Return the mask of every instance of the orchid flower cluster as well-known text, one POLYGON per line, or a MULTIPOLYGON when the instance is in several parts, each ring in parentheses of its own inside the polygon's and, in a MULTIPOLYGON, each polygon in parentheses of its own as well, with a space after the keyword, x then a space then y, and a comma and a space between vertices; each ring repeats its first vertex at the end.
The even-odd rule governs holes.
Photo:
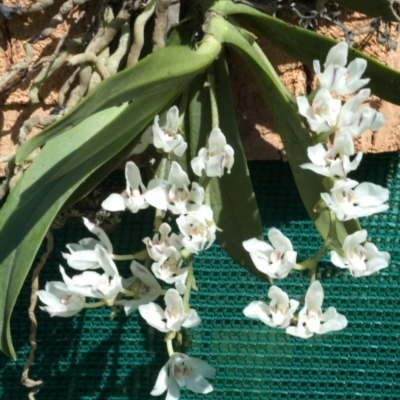
MULTIPOLYGON (((302 96, 296 97, 299 114, 304 117, 313 135, 314 146, 308 147, 307 151, 310 162, 299 166, 325 177, 323 182, 327 191, 321 194, 321 200, 314 212, 329 211, 332 225, 338 221, 346 221, 379 213, 388 210, 389 190, 369 182, 360 183, 347 177, 348 173, 358 168, 362 158, 362 152, 356 154, 353 140, 368 130, 374 131, 381 127, 386 120, 383 114, 367 106, 362 106, 370 94, 370 90, 362 88, 370 81, 361 77, 367 66, 367 61, 360 58, 355 59, 347 65, 348 49, 347 43, 343 42, 332 47, 327 56, 322 73, 319 60, 314 60, 314 70, 320 84, 318 89, 309 98, 302 96), (333 144, 328 150, 323 142, 334 134, 333 144), (354 94, 344 102, 339 96, 354 94)), ((390 257, 389 253, 379 251, 375 245, 367 240, 368 232, 363 228, 345 237, 341 248, 335 248, 332 244, 332 238, 328 237, 324 245, 315 257, 297 264, 297 254, 293 249, 291 241, 275 228, 271 228, 267 234, 271 245, 255 238, 244 241, 243 246, 249 253, 256 268, 272 279, 284 279, 292 269, 302 270, 311 269, 311 283, 305 296, 305 306, 294 316, 300 302, 289 298, 288 294, 275 285, 270 286, 268 297, 271 301, 268 305, 261 301, 253 301, 243 311, 245 316, 260 320, 270 327, 285 329, 287 334, 305 339, 330 332, 344 329, 348 322, 345 316, 338 313, 334 307, 329 307, 323 313, 322 308, 324 293, 321 283, 316 279, 317 263, 327 248, 332 247, 331 262, 339 268, 348 269, 354 278, 367 276, 389 266, 390 257), (292 325, 297 319, 297 325, 292 325)))
MULTIPOLYGON (((190 290, 196 288, 193 272, 193 255, 209 248, 215 240, 217 228, 209 202, 209 183, 211 178, 221 177, 225 172, 230 173, 234 163, 234 151, 219 128, 215 126, 208 137, 208 147, 202 148, 190 162, 193 173, 200 179, 191 182, 187 173, 175 159, 184 155, 188 146, 180 129, 179 110, 175 105, 164 114, 156 117, 132 153, 139 154, 152 144, 162 156, 157 175, 145 185, 138 166, 131 160, 125 166, 126 189, 123 194, 112 193, 102 204, 103 209, 113 212, 128 210, 134 214, 149 207, 155 207, 154 236, 142 239, 146 249, 127 255, 115 255, 111 241, 103 230, 84 217, 84 224, 97 239, 92 237, 67 245, 68 253, 62 253, 69 267, 80 272, 72 276, 60 265, 63 281, 47 283, 45 289, 36 293, 44 304, 41 308, 52 316, 71 317, 83 309, 103 306, 122 307, 127 315, 137 311, 149 325, 164 333, 169 359, 160 372, 151 394, 157 396, 167 391, 167 399, 178 399, 183 386, 196 393, 210 393, 214 387, 206 380, 215 376, 215 369, 202 361, 174 351, 172 340, 182 341, 181 329, 194 328, 202 322, 196 310, 189 306, 190 290), (131 260, 131 276, 122 277, 115 263, 120 260, 131 260), (173 232, 171 225, 164 221, 165 216, 174 217, 179 233, 173 232), (165 309, 155 302, 163 295, 165 309), (145 260, 144 266, 137 261, 145 260)), ((370 81, 361 77, 366 68, 366 60, 356 59, 347 66, 347 43, 339 43, 330 50, 322 72, 318 61, 314 61, 314 69, 320 83, 319 89, 308 98, 304 96, 297 97, 298 109, 313 133, 314 146, 309 147, 307 153, 311 162, 300 166, 325 177, 323 182, 326 189, 314 212, 329 212, 331 224, 367 216, 387 210, 388 190, 372 183, 359 183, 346 177, 357 168, 362 158, 362 153, 355 154, 353 140, 367 130, 377 130, 385 121, 384 115, 362 104, 370 94, 369 89, 361 89, 370 81), (336 133, 333 144, 328 150, 323 142, 336 133), (356 94, 344 101, 337 96, 356 94)), ((269 244, 254 237, 244 241, 243 246, 249 253, 257 269, 272 279, 284 279, 294 270, 311 270, 311 283, 306 293, 304 307, 295 315, 300 303, 274 284, 269 289, 270 304, 255 300, 244 309, 245 316, 260 320, 270 327, 284 329, 287 334, 305 339, 346 328, 348 320, 332 306, 323 311, 324 291, 321 282, 316 279, 318 262, 328 247, 332 247, 331 262, 339 268, 349 269, 354 278, 370 275, 389 265, 390 256, 367 241, 367 230, 361 229, 343 239, 342 248, 333 245, 335 238, 328 237, 320 251, 313 257, 300 263, 290 240, 274 227, 268 231, 269 244)))
POLYGON ((80 272, 72 277, 60 266, 63 281, 46 283, 45 290, 40 290, 36 293, 44 304, 41 308, 52 316, 67 317, 73 316, 83 309, 104 306, 122 306, 127 316, 137 310, 149 325, 166 334, 165 340, 170 358, 160 372, 151 395, 159 395, 167 391, 167 399, 178 399, 183 386, 196 393, 210 393, 214 388, 207 380, 215 375, 215 369, 202 361, 173 351, 172 340, 176 338, 181 342, 181 328, 196 328, 202 321, 195 309, 189 307, 190 290, 196 287, 193 274, 192 256, 210 247, 216 238, 216 225, 213 219, 213 212, 207 201, 208 184, 211 177, 221 177, 226 171, 230 173, 234 160, 234 151, 219 128, 214 128, 209 137, 208 148, 202 148, 191 163, 194 174, 200 177, 199 182, 190 182, 188 175, 176 161, 171 161, 171 152, 176 156, 182 156, 188 146, 179 131, 179 109, 174 105, 165 115, 155 117, 154 122, 144 133, 140 142, 133 152, 141 152, 151 143, 163 154, 160 166, 161 173, 144 186, 138 166, 132 161, 127 162, 125 169, 126 191, 122 194, 113 193, 101 203, 104 209, 112 212, 128 210, 134 214, 150 206, 156 208, 155 227, 156 235, 142 239, 146 249, 131 255, 114 255, 111 241, 103 230, 84 217, 83 221, 87 229, 98 238, 89 237, 66 246, 69 252, 62 255, 70 267, 80 272), (130 267, 132 275, 127 277, 121 276, 115 262, 119 260, 132 260, 130 267), (170 225, 162 220, 166 213, 175 217, 179 232, 174 234, 170 225), (165 309, 155 302, 160 296, 164 297, 165 309), (165 290, 159 282, 174 286, 165 290), (137 260, 147 259, 145 265, 140 264, 137 260), (204 169, 206 177, 201 177, 204 169), (168 170, 168 178, 163 178, 168 170), (96 299, 87 302, 87 298, 96 299))

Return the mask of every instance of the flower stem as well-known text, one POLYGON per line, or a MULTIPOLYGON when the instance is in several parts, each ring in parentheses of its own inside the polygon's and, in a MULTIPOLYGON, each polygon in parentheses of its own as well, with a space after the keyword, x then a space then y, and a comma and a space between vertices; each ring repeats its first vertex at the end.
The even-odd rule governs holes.
POLYGON ((185 293, 183 297, 183 303, 186 310, 186 311, 190 309, 189 301, 190 299, 190 290, 193 289, 197 291, 198 289, 196 285, 196 284, 193 271, 193 256, 191 256, 188 260, 188 273, 186 283, 186 289, 185 293))
POLYGON ((137 297, 137 293, 133 291, 123 288, 121 288, 120 293, 122 293, 128 296, 134 297, 135 298, 137 297))
POLYGON ((172 343, 172 339, 170 339, 166 341, 168 354, 171 357, 174 353, 174 351, 172 343))
POLYGON ((111 257, 113 260, 131 260, 135 259, 135 256, 133 254, 123 255, 118 255, 112 254, 111 257))
POLYGON ((107 301, 103 300, 100 301, 92 303, 86 303, 85 301, 84 308, 97 308, 103 306, 107 304, 107 301))
POLYGON ((214 68, 212 64, 208 69, 208 80, 210 87, 210 100, 211 104, 212 122, 212 128, 218 128, 219 126, 219 120, 218 107, 216 97, 216 92, 215 75, 214 68))

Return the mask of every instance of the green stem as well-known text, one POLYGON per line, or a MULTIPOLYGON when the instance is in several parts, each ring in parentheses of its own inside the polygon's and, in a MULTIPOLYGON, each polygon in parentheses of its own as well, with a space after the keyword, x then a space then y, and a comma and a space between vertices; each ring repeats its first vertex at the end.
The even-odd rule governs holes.
POLYGON ((107 304, 107 302, 106 300, 102 300, 97 302, 91 303, 86 303, 84 304, 84 308, 97 308, 103 306, 107 304))
POLYGON ((211 104, 212 124, 212 128, 218 128, 219 126, 219 118, 216 92, 215 73, 213 63, 208 69, 208 80, 210 87, 210 100, 211 104))
POLYGON ((135 259, 135 256, 133 254, 123 255, 118 255, 112 254, 111 257, 113 260, 131 260, 135 259))
POLYGON ((171 357, 174 353, 174 351, 172 343, 172 339, 170 339, 166 341, 168 354, 171 357))

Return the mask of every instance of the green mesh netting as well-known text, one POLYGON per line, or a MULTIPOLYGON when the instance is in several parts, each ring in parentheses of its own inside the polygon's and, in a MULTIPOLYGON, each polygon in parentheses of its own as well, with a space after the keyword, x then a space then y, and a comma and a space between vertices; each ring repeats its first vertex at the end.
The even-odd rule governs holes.
MULTIPOLYGON (((182 351, 206 361, 217 368, 217 375, 213 382, 215 390, 205 398, 182 389, 180 398, 300 400, 375 399, 400 399, 400 276, 398 266, 400 259, 399 236, 400 167, 398 154, 365 157, 359 171, 351 176, 360 181, 369 181, 388 187, 391 193, 390 211, 361 220, 379 250, 391 252, 392 265, 380 273, 366 278, 353 279, 348 272, 333 267, 326 258, 322 260, 318 279, 322 280, 325 293, 324 308, 334 306, 349 319, 349 326, 343 331, 304 340, 286 335, 284 331, 269 328, 259 321, 245 318, 241 310, 253 300, 266 298, 269 287, 236 265, 217 244, 195 259, 195 273, 200 292, 192 294, 191 303, 202 319, 202 324, 185 336, 182 351)), ((149 327, 136 312, 127 318, 121 311, 111 322, 108 308, 85 311, 70 319, 52 318, 38 310, 38 347, 35 361, 31 366, 30 377, 45 382, 35 398, 52 400, 81 399, 149 399, 158 372, 168 358, 161 333, 149 327)), ((321 242, 301 203, 288 165, 280 162, 256 162, 249 165, 265 231, 273 225, 291 238, 300 260, 313 255, 321 242)), ((12 319, 12 331, 19 359, 15 364, 0 355, 2 366, 0 395, 2 399, 26 399, 28 390, 20 385, 22 366, 30 348, 28 342, 30 325, 27 314, 30 285, 28 280, 19 299, 12 319)), ((133 216, 124 213, 124 221, 111 236, 117 254, 142 248, 141 239, 153 229, 151 209, 133 216)), ((61 280, 57 265, 64 262, 60 253, 66 244, 88 236, 85 227, 79 224, 69 224, 55 232, 55 248, 40 276, 41 289, 48 280, 61 280)), ((294 299, 305 295, 310 281, 305 274, 292 271, 289 277, 276 283, 294 299)), ((125 263, 125 276, 129 275, 129 263, 125 263)))

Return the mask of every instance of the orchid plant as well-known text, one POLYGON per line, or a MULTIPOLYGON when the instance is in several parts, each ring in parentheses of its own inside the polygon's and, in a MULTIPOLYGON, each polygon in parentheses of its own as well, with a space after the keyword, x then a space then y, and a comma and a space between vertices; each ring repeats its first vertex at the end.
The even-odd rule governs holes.
MULTIPOLYGON (((190 306, 190 292, 197 289, 194 271, 194 256, 218 241, 234 260, 271 285, 268 292, 269 305, 258 299, 243 308, 245 317, 260 320, 272 329, 303 339, 345 329, 349 321, 332 306, 323 311, 324 292, 318 272, 318 262, 329 248, 333 265, 348 270, 354 278, 367 276, 389 266, 390 256, 367 240, 368 232, 361 228, 358 219, 388 210, 389 190, 370 182, 358 182, 347 177, 362 161, 362 153, 355 154, 354 140, 368 130, 375 131, 385 123, 385 115, 364 104, 372 92, 390 101, 396 101, 388 87, 381 84, 381 75, 400 85, 400 75, 350 48, 346 42, 336 42, 304 29, 291 26, 238 1, 224 0, 202 0, 183 7, 181 24, 171 27, 165 46, 100 84, 64 117, 21 146, 13 157, 13 163, 22 165, 37 148, 46 144, 10 194, 0 213, 0 253, 5 280, 0 286, 1 349, 15 359, 9 328, 12 307, 42 239, 61 207, 72 204, 82 197, 126 157, 141 154, 152 174, 145 178, 139 165, 130 159, 125 165, 126 191, 111 194, 101 203, 104 211, 137 213, 146 208, 154 208, 154 234, 143 238, 143 245, 129 254, 114 254, 114 246, 104 230, 86 218, 82 220, 93 236, 65 246, 69 251, 62 254, 71 272, 60 266, 62 280, 48 283, 36 293, 50 316, 71 317, 86 308, 121 307, 127 316, 136 312, 151 326, 164 333, 168 359, 158 375, 151 394, 157 396, 167 391, 167 399, 178 399, 182 386, 196 393, 209 394, 214 386, 207 379, 215 377, 215 369, 203 361, 175 350, 186 330, 201 325, 203 316, 190 306), (261 222, 235 120, 229 80, 229 68, 224 47, 232 48, 244 59, 258 80, 283 142, 302 200, 324 243, 316 255, 301 261, 291 240, 275 227, 268 229, 268 242, 262 239, 261 222), (298 60, 313 66, 320 85, 314 92, 294 98, 286 89, 252 34, 240 26, 236 14, 298 60), (310 284, 303 299, 282 290, 272 281, 310 272, 310 284), (129 277, 119 272, 119 261, 131 261, 129 277), (15 233, 15 226, 21 226, 21 232, 15 233), (326 54, 323 70, 320 63, 326 54)), ((156 0, 148 0, 144 12, 154 12, 156 0)))

